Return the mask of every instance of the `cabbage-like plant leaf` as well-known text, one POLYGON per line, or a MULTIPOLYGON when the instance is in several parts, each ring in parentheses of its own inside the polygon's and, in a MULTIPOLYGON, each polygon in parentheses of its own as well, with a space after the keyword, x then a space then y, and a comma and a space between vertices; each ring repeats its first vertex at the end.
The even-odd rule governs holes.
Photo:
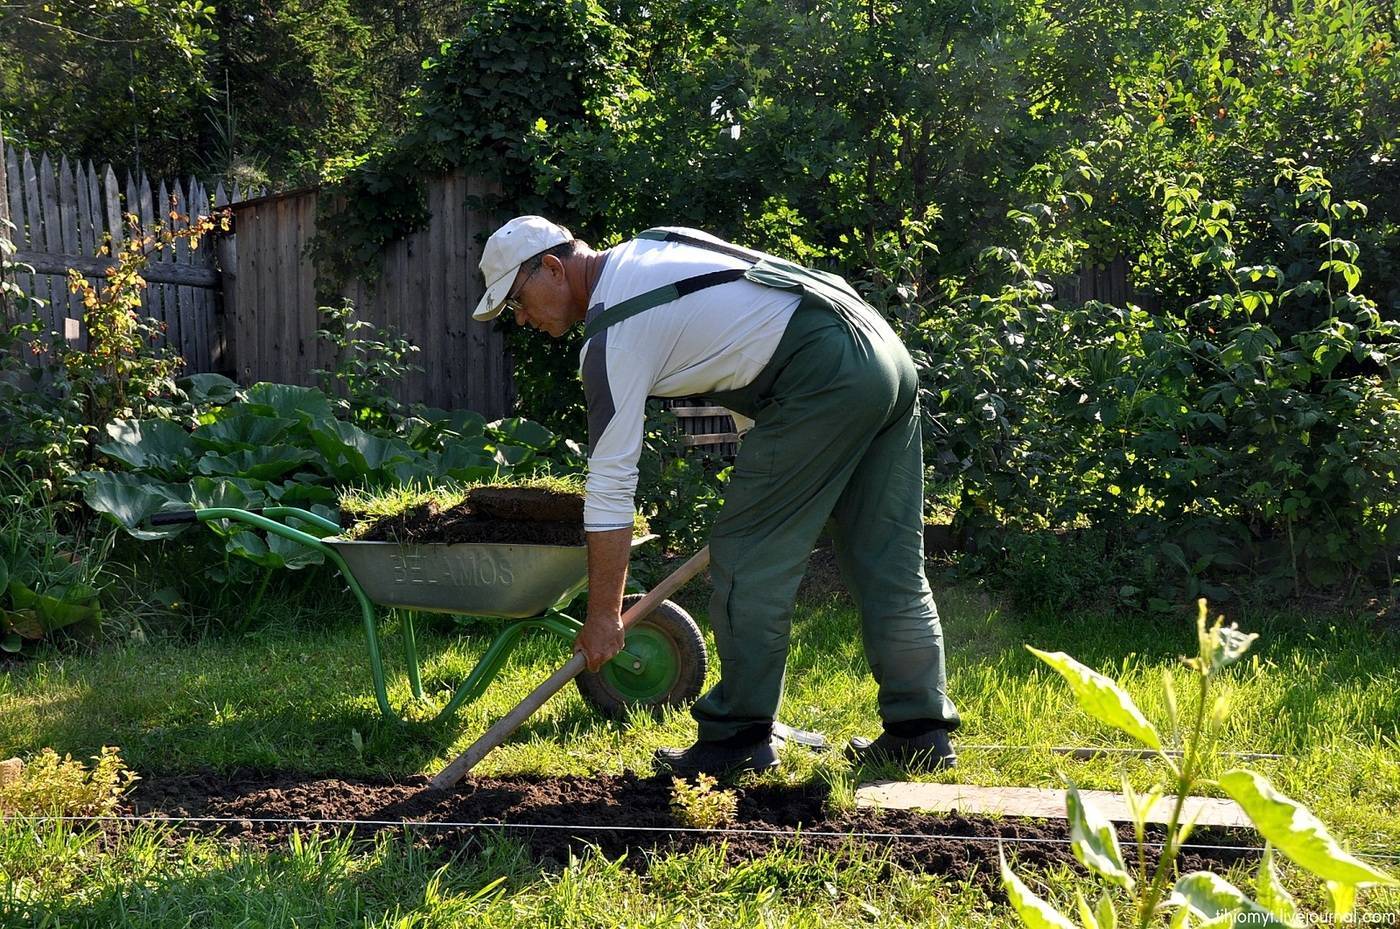
POLYGON ((247 509, 267 505, 266 482, 250 479, 226 477, 195 476, 189 481, 186 499, 193 508, 233 507, 247 509))
POLYGON ((39 592, 13 579, 8 587, 11 601, 20 612, 31 612, 38 622, 38 635, 27 635, 23 629, 15 629, 27 638, 37 638, 61 629, 85 625, 89 631, 96 631, 101 619, 97 592, 89 586, 80 584, 55 586, 39 592))
POLYGON ((257 414, 242 410, 235 414, 222 417, 214 422, 197 427, 191 434, 191 439, 203 448, 223 453, 252 450, 274 444, 285 436, 290 429, 298 424, 297 419, 257 414))
POLYGON ((235 529, 227 539, 226 548, 229 553, 245 559, 266 568, 281 567, 281 556, 271 553, 267 544, 258 534, 248 529, 235 529))
MULTIPOLYGON (((277 556, 281 562, 281 566, 291 570, 295 570, 324 563, 324 554, 320 551, 290 539, 269 533, 267 540, 270 553, 277 556)), ((321 530, 303 525, 298 527, 312 535, 321 535, 321 530)))
POLYGON ((142 475, 125 472, 82 472, 76 479, 83 488, 84 500, 92 509, 107 516, 119 524, 133 537, 144 540, 151 540, 173 537, 188 528, 189 523, 151 528, 142 525, 146 519, 164 509, 183 508, 187 502, 177 488, 142 475))
POLYGON ((1220 785, 1243 809, 1262 836, 1297 864, 1325 880, 1342 885, 1378 884, 1388 886, 1400 885, 1393 876, 1351 855, 1340 846, 1324 824, 1304 806, 1281 793, 1262 775, 1243 769, 1233 769, 1219 777, 1220 785))
POLYGON ((387 470, 393 477, 394 481, 401 485, 416 484, 421 484, 442 476, 440 471, 433 466, 433 459, 425 455, 419 455, 412 459, 393 463, 387 470))
POLYGON ((6 610, 0 611, 0 631, 4 631, 7 636, 12 635, 22 640, 36 641, 42 639, 45 633, 45 626, 36 609, 26 608, 24 609, 6 610))
POLYGON ((461 469, 491 465, 493 452, 485 437, 476 436, 456 440, 446 443, 439 454, 439 465, 445 469, 461 469))
POLYGON ((185 394, 187 400, 195 406, 226 405, 234 402, 240 398, 241 390, 238 384, 223 375, 212 373, 196 373, 176 379, 175 386, 185 394))
POLYGON ((98 446, 99 451, 136 469, 160 472, 161 476, 183 475, 188 472, 195 453, 189 434, 177 423, 164 419, 134 420, 117 419, 107 425, 106 431, 112 440, 98 446))
POLYGON ((1095 719, 1129 734, 1148 747, 1158 750, 1162 747, 1160 736, 1155 728, 1145 717, 1129 696, 1111 679, 1083 665, 1063 652, 1048 653, 1026 645, 1028 650, 1058 672, 1068 684, 1081 708, 1095 719))
POLYGON ((209 453, 198 460, 198 469, 201 474, 220 476, 242 477, 265 481, 276 480, 310 462, 320 460, 316 452, 287 445, 273 445, 253 449, 236 451, 221 455, 209 453))
POLYGON ((409 462, 421 456, 400 440, 387 440, 370 434, 352 424, 333 421, 311 428, 312 438, 323 455, 329 473, 338 480, 347 483, 380 476, 381 470, 401 462, 409 462))
POLYGON ((323 392, 315 388, 268 382, 261 382, 254 385, 245 392, 243 406, 246 410, 262 415, 281 417, 314 424, 325 424, 334 420, 334 412, 330 402, 323 392))
POLYGON ((314 482, 322 478, 302 472, 292 476, 291 480, 285 481, 275 491, 275 496, 278 502, 289 505, 302 506, 309 504, 332 504, 338 499, 336 491, 331 487, 314 482))
MULTIPOLYGON (((1169 904, 1187 907, 1194 916, 1212 921, 1226 917, 1237 917, 1248 914, 1242 921, 1249 925, 1255 925, 1286 928, 1288 924, 1276 917, 1227 881, 1214 873, 1201 871, 1184 875, 1176 882, 1169 904)), ((1236 919, 1229 919, 1225 924, 1230 925, 1236 919)))
POLYGON ((1073 781, 1068 781, 1065 795, 1067 814, 1070 827, 1072 852, 1081 864, 1111 884, 1131 891, 1135 883, 1123 861, 1116 830, 1111 822, 1090 804, 1085 801, 1073 781))
POLYGON ((556 442, 555 434, 540 424, 531 420, 519 417, 514 417, 491 422, 488 427, 499 440, 538 451, 546 451, 556 442))
POLYGON ((266 539, 251 531, 245 530, 233 533, 226 544, 229 552, 268 569, 286 568, 294 570, 321 563, 325 560, 322 553, 305 545, 270 533, 266 539))
POLYGON ((999 848, 1000 867, 1002 883, 1011 904, 1023 924, 1030 929, 1076 929, 1073 923, 1050 904, 1031 891, 1012 871, 1007 864, 1003 851, 999 848))
POLYGON ((497 447, 494 456, 496 461, 500 464, 510 468, 516 468, 528 463, 536 457, 537 452, 530 447, 510 445, 502 445, 497 447))
POLYGON ((460 409, 450 411, 434 408, 429 408, 406 421, 400 432, 406 442, 413 448, 427 450, 454 439, 483 436, 487 422, 480 414, 472 410, 460 409))

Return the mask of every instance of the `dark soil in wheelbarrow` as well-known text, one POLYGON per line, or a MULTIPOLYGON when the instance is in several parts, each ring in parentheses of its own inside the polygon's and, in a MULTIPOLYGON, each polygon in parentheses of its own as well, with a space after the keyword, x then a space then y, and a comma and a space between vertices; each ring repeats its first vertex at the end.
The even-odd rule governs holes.
MULTIPOLYGON (((637 776, 468 778, 451 791, 431 791, 426 778, 386 779, 310 779, 293 774, 145 776, 128 796, 127 811, 143 815, 209 817, 222 821, 176 823, 177 831, 215 833, 260 846, 280 841, 294 829, 306 831, 330 819, 324 828, 367 838, 411 821, 416 840, 434 847, 457 850, 484 832, 500 831, 525 843, 543 867, 555 866, 593 844, 613 858, 626 852, 628 866, 645 871, 648 856, 638 852, 677 851, 722 843, 731 862, 749 861, 777 847, 796 842, 810 854, 860 848, 887 856, 890 863, 913 871, 973 880, 1000 897, 997 863, 998 838, 1019 868, 1042 869, 1065 864, 1077 867, 1067 844, 1068 830, 1063 822, 898 811, 832 810, 823 785, 735 787, 740 803, 733 833, 684 832, 670 809, 670 778, 637 776)), ((1187 851, 1178 861, 1182 869, 1222 868, 1258 853, 1223 848, 1187 851)), ((1258 836, 1245 831, 1202 828, 1192 834, 1193 845, 1258 847, 1258 836)), ((1130 844, 1131 827, 1122 827, 1119 837, 1130 844)), ((1161 841, 1159 829, 1148 840, 1161 841)))
POLYGON ((444 510, 434 500, 380 519, 359 536, 360 540, 423 544, 430 543, 504 543, 572 546, 585 544, 583 524, 583 496, 537 488, 501 487, 484 487, 471 490, 461 504, 444 510))

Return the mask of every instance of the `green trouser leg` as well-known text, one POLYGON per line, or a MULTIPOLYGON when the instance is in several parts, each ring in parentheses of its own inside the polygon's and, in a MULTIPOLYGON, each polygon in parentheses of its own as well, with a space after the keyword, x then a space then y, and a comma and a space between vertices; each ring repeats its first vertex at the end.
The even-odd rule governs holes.
POLYGON ((887 723, 920 720, 938 721, 950 729, 958 728, 959 714, 947 694, 941 624, 924 569, 923 524, 923 465, 920 414, 917 401, 905 416, 877 435, 836 504, 833 541, 841 574, 860 611, 865 654, 879 689, 878 697, 881 719, 887 723))
POLYGON ((884 321, 867 308, 836 310, 809 294, 794 315, 772 359, 749 388, 713 395, 712 399, 756 420, 740 449, 711 539, 713 594, 710 615, 721 664, 721 681, 692 708, 702 741, 748 736, 773 722, 781 701, 794 597, 812 548, 828 517, 836 516, 841 563, 862 611, 865 648, 880 689, 880 713, 887 722, 929 718, 955 727, 958 714, 946 697, 941 630, 922 566, 922 473, 916 373, 907 353, 884 321))

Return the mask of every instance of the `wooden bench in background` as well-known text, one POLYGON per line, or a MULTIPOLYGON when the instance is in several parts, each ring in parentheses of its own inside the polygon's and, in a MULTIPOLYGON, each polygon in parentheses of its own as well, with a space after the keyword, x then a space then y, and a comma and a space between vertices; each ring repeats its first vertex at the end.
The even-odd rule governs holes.
POLYGON ((727 459, 732 461, 738 450, 739 437, 732 417, 728 410, 719 406, 707 405, 698 400, 679 399, 667 401, 666 406, 678 419, 683 434, 682 441, 687 451, 693 450, 701 456, 727 459))

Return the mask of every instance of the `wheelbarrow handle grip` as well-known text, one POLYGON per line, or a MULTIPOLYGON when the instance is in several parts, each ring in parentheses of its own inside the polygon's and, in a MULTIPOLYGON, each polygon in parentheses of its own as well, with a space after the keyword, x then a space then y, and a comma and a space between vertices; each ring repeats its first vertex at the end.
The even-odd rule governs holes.
MULTIPOLYGON (((195 523, 199 521, 198 511, 194 509, 161 512, 153 515, 147 521, 148 525, 155 526, 195 523)), ((247 513, 262 514, 262 507, 247 509, 247 513)))
MULTIPOLYGON (((467 749, 431 780, 431 788, 442 790, 453 786, 487 754, 506 740, 549 699, 586 668, 586 657, 581 653, 575 653, 570 660, 557 670, 467 749)), ((658 605, 709 565, 710 553, 707 545, 650 591, 621 616, 624 630, 641 618, 650 614, 658 605)))

